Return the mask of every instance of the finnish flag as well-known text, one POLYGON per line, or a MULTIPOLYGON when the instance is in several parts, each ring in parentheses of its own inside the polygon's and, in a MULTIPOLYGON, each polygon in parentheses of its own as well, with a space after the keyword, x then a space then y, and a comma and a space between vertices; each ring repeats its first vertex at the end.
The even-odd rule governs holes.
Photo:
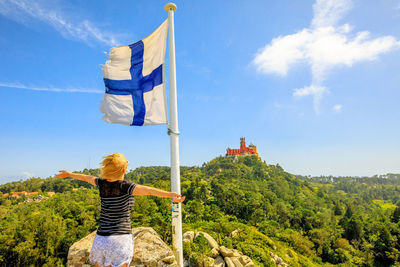
POLYGON ((166 43, 168 24, 168 20, 166 20, 150 35, 142 40, 128 46, 123 46, 111 48, 108 61, 102 67, 105 86, 105 93, 100 110, 104 113, 103 120, 110 123, 116 123, 133 126, 164 124, 168 124, 164 76, 164 70, 166 43))

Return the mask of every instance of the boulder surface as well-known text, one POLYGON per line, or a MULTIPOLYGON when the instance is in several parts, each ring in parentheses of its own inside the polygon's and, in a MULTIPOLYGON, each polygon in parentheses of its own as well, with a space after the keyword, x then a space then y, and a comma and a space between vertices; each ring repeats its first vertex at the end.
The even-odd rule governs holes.
MULTIPOLYGON (((173 254, 172 250, 160 237, 154 229, 150 227, 139 227, 131 229, 134 239, 134 252, 132 261, 129 266, 154 267, 177 267, 178 265, 173 254)), ((95 266, 90 263, 88 258, 90 251, 96 232, 92 232, 91 234, 76 242, 70 247, 68 254, 68 260, 67 267, 86 267, 95 266)))

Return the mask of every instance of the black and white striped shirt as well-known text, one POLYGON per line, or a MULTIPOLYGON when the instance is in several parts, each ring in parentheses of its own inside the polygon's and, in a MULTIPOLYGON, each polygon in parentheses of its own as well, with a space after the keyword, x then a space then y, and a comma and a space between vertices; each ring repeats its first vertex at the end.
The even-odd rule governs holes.
POLYGON ((132 192, 136 185, 135 183, 124 180, 120 180, 112 182, 109 182, 104 179, 99 178, 95 178, 95 183, 99 189, 101 202, 101 211, 99 225, 97 232, 98 235, 106 236, 124 234, 130 234, 131 232, 130 212, 134 204, 134 196, 132 192))

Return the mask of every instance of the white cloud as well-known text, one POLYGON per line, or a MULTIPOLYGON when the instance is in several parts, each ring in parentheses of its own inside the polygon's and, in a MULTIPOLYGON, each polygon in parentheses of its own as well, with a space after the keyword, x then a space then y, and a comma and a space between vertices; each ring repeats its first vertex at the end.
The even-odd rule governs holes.
POLYGON ((303 48, 310 38, 310 32, 306 29, 302 31, 295 34, 276 38, 272 40, 271 44, 269 44, 262 49, 256 56, 252 62, 256 65, 258 71, 266 74, 273 73, 283 76, 286 76, 289 68, 300 60, 304 59, 305 57, 304 49, 303 48))
POLYGON ((311 24, 313 28, 332 26, 338 23, 341 18, 351 9, 352 5, 351 0, 318 0, 314 3, 313 8, 314 16, 312 20, 311 24))
POLYGON ((62 92, 75 93, 104 93, 104 90, 89 89, 79 88, 64 88, 44 87, 33 87, 24 85, 20 83, 4 83, 0 82, 0 87, 14 88, 38 91, 62 92))
POLYGON ((93 42, 102 43, 111 46, 115 46, 119 44, 118 38, 114 33, 108 32, 104 32, 88 20, 84 20, 76 22, 69 18, 63 12, 54 10, 54 1, 50 2, 51 8, 47 8, 42 2, 42 6, 37 2, 26 0, 0 0, 0 14, 8 18, 23 24, 28 25, 31 21, 33 19, 41 21, 49 25, 62 34, 64 38, 81 40, 87 43, 93 42))
POLYGON ((30 178, 34 176, 34 174, 27 171, 22 172, 22 175, 27 178, 30 178))
POLYGON ((301 89, 295 89, 293 96, 299 96, 312 95, 314 98, 314 110, 318 113, 320 102, 323 94, 327 89, 322 85, 331 69, 338 66, 345 66, 350 67, 354 64, 359 62, 376 60, 381 54, 400 48, 400 43, 394 36, 387 36, 371 38, 369 31, 363 31, 352 34, 352 27, 348 24, 335 26, 347 11, 351 10, 352 4, 350 0, 317 0, 313 6, 314 14, 310 27, 301 30, 296 33, 278 37, 274 39, 256 54, 253 63, 259 72, 266 74, 276 74, 280 76, 286 76, 291 68, 297 64, 304 63, 310 65, 312 76, 312 82, 310 86, 306 86, 301 89))
POLYGON ((321 99, 323 94, 329 92, 326 87, 320 86, 310 85, 312 86, 306 86, 302 88, 296 89, 294 89, 293 94, 294 97, 302 97, 310 95, 313 95, 314 97, 314 109, 317 114, 319 114, 319 108, 321 99))
POLYGON ((338 105, 334 105, 333 108, 334 112, 339 113, 341 113, 343 106, 340 104, 336 104, 338 105))

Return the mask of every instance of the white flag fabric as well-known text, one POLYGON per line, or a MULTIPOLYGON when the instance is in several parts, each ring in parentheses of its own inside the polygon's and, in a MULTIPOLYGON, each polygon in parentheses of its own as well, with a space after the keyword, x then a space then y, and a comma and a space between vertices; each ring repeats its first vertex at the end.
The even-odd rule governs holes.
POLYGON ((165 60, 166 42, 168 26, 168 20, 165 20, 152 34, 140 41, 128 46, 123 46, 111 48, 110 52, 109 59, 103 67, 103 76, 105 84, 105 93, 100 110, 104 113, 103 120, 110 123, 116 123, 133 126, 138 126, 162 124, 168 124, 164 74, 165 60))

